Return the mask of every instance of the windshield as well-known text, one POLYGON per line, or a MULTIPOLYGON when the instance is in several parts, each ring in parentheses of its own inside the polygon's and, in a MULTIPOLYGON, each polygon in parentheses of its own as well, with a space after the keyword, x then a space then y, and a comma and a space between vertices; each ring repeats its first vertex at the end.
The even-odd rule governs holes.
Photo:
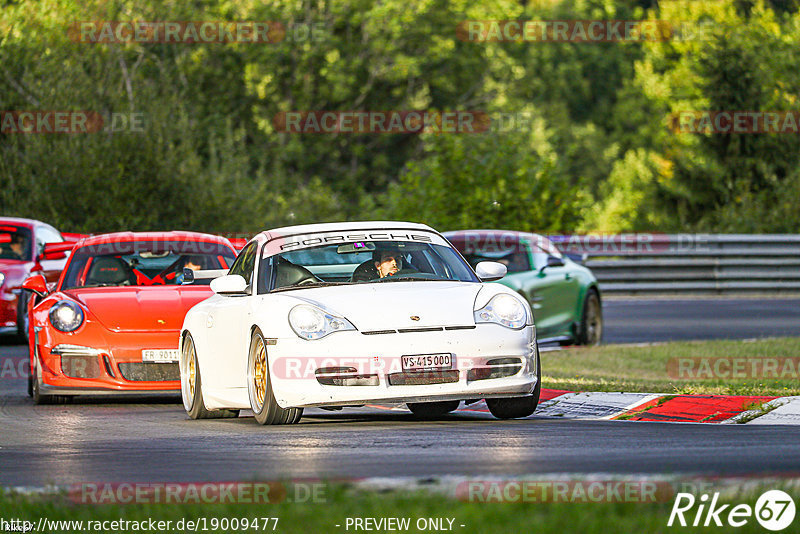
POLYGON ((31 249, 30 231, 26 228, 8 225, 0 225, 0 259, 7 259, 27 261, 31 261, 32 258, 31 249))
POLYGON ((265 263, 269 267, 262 270, 262 276, 270 278, 264 286, 279 290, 326 285, 375 283, 406 281, 454 281, 475 282, 479 281, 471 269, 452 248, 442 245, 401 241, 361 241, 337 245, 330 245, 285 252, 270 257, 265 263))
POLYGON ((446 234, 452 245, 461 252, 464 257, 473 268, 479 263, 485 261, 492 261, 504 264, 507 268, 507 273, 517 273, 537 270, 546 265, 548 256, 563 257, 557 248, 545 237, 533 234, 521 234, 514 232, 486 233, 478 231, 466 231, 462 233, 446 234))
POLYGON ((174 241, 131 241, 133 242, 107 243, 82 247, 73 253, 61 289, 88 287, 125 286, 178 285, 183 283, 183 269, 188 268, 194 270, 217 269, 228 269, 235 259, 234 252, 228 247, 218 243, 208 242, 174 241))
POLYGON ((499 251, 495 253, 487 252, 482 254, 478 253, 474 253, 470 254, 462 252, 468 263, 474 268, 481 262, 488 261, 498 262, 505 265, 508 273, 517 273, 531 270, 528 254, 526 250, 513 249, 511 250, 499 251))

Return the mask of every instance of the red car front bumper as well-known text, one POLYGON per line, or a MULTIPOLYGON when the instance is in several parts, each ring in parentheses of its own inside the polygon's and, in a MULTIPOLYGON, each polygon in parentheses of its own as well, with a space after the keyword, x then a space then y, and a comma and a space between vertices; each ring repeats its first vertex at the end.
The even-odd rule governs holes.
POLYGON ((148 349, 177 349, 179 332, 175 331, 153 332, 119 333, 114 335, 113 342, 104 347, 88 346, 79 338, 71 339, 65 335, 57 335, 45 340, 42 332, 37 332, 34 351, 38 362, 38 375, 41 391, 53 394, 83 394, 137 392, 180 392, 180 377, 177 362, 164 363, 144 362, 141 351, 148 349))

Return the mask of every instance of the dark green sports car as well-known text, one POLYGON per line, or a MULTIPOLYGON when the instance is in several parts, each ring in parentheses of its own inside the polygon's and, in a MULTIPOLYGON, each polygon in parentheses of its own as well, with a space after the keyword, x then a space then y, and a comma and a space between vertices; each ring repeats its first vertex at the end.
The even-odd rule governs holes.
POLYGON ((601 298, 597 280, 589 269, 562 254, 549 239, 536 234, 497 230, 463 230, 443 234, 474 268, 481 261, 497 261, 506 265, 508 274, 498 282, 510 287, 522 295, 529 303, 533 311, 539 342, 574 343, 588 345, 595 345, 601 342, 603 329, 601 298))

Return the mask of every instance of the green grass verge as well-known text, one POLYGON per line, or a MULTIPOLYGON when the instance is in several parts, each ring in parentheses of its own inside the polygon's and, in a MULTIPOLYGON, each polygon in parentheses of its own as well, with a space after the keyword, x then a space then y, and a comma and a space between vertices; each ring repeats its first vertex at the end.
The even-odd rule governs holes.
MULTIPOLYGON (((49 533, 78 532, 76 528, 57 528, 52 526, 52 521, 84 521, 84 531, 103 532, 103 530, 87 530, 90 521, 172 521, 171 525, 160 532, 189 532, 185 520, 204 521, 196 530, 202 532, 356 532, 352 525, 346 530, 347 518, 409 518, 411 527, 406 532, 419 532, 415 525, 419 518, 453 519, 452 531, 467 533, 515 532, 605 534, 612 532, 687 532, 687 527, 666 527, 673 504, 672 498, 653 503, 541 503, 537 502, 489 503, 468 502, 429 492, 387 493, 348 490, 340 486, 328 489, 324 502, 309 503, 247 504, 150 504, 96 505, 76 504, 61 496, 36 497, 15 495, 0 495, 0 517, 4 520, 26 520, 36 525, 40 517, 51 521, 49 533), (228 528, 212 528, 214 521, 235 519, 259 520, 259 529, 228 528), (276 529, 273 521, 264 522, 261 518, 278 518, 276 529), (175 526, 184 519, 183 529, 175 526)), ((719 503, 746 504, 753 505, 762 490, 744 495, 723 496, 719 503)), ((744 527, 735 529, 737 533, 764 532, 754 517, 744 527)), ((159 532, 158 530, 112 527, 109 523, 105 532, 159 532)), ((702 528, 703 532, 731 532, 731 526, 702 528)), ((797 503, 800 492, 788 489, 797 503)), ((687 518, 693 520, 696 506, 687 518)), ((393 530, 374 529, 379 533, 393 530)))
POLYGON ((541 353, 544 388, 583 391, 644 392, 676 394, 741 395, 774 395, 779 396, 800 395, 799 370, 796 363, 800 353, 800 338, 775 338, 755 341, 723 341, 675 342, 642 346, 636 345, 607 345, 541 353), (736 377, 735 362, 748 359, 740 369, 752 369, 752 359, 779 359, 776 374, 769 366, 766 373, 756 372, 760 377, 736 377), (678 374, 676 360, 682 358, 708 358, 709 367, 700 367, 700 363, 693 367, 694 372, 678 374), (713 358, 726 358, 730 365, 724 364, 715 372, 713 358))

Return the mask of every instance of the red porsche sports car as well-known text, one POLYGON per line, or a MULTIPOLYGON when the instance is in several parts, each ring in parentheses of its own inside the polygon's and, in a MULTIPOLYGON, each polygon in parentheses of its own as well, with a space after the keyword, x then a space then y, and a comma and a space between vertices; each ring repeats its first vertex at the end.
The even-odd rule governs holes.
POLYGON ((53 227, 40 221, 20 218, 2 217, 0 221, 0 334, 16 334, 23 341, 27 340, 27 314, 28 294, 22 291, 22 283, 32 275, 41 274, 48 283, 56 282, 66 262, 66 252, 75 242, 65 242, 65 237, 53 227), (54 248, 51 244, 59 245, 54 248))
POLYGON ((192 306, 212 295, 208 280, 197 280, 190 284, 184 282, 183 277, 193 278, 187 270, 227 270, 237 255, 227 238, 190 232, 130 233, 126 232, 87 237, 77 243, 54 291, 49 292, 44 276, 34 276, 25 281, 24 288, 36 294, 36 301, 30 312, 30 349, 31 369, 29 393, 37 404, 68 401, 71 396, 85 394, 180 391, 178 346, 180 329, 186 313, 192 306))

